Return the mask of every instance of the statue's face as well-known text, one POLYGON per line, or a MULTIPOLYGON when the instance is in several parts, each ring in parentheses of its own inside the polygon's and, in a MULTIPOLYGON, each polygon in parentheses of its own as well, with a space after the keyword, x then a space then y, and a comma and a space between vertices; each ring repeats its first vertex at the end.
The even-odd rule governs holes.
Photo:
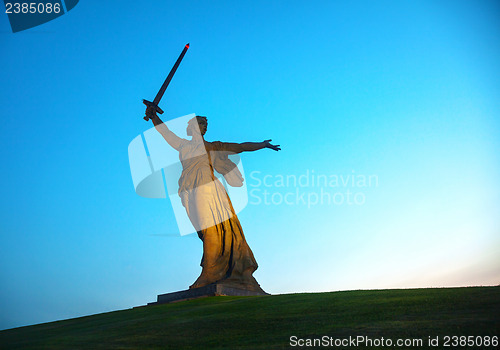
POLYGON ((207 131, 208 123, 203 119, 201 119, 198 123, 198 127, 196 127, 195 121, 189 122, 186 131, 188 136, 192 136, 196 133, 197 134, 205 135, 206 131, 207 131))

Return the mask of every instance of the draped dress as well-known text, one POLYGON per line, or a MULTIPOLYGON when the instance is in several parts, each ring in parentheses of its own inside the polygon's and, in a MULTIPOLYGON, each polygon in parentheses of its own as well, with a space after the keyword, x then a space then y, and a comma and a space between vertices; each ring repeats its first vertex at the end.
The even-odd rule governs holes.
POLYGON ((182 166, 182 172, 179 182, 178 194, 190 220, 203 243, 203 256, 201 261, 202 273, 190 288, 195 288, 216 282, 222 282, 229 285, 258 291, 262 291, 252 274, 258 267, 257 263, 251 250, 246 241, 241 225, 232 205, 231 201, 224 187, 214 174, 214 161, 221 163, 229 152, 225 142, 207 142, 203 140, 189 140, 178 138, 177 148, 182 166))

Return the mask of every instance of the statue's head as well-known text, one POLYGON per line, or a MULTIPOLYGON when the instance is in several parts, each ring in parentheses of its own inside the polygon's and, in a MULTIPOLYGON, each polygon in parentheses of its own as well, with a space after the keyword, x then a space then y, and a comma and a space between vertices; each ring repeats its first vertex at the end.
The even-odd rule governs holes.
POLYGON ((186 131, 188 136, 192 136, 195 134, 201 134, 202 136, 206 133, 208 125, 207 117, 203 116, 196 116, 189 120, 188 125, 186 131))

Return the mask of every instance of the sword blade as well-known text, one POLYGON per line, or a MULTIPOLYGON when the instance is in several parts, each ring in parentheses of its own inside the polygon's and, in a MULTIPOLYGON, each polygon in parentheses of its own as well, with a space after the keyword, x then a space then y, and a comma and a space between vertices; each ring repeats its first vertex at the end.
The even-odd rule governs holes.
POLYGON ((190 43, 186 44, 183 50, 172 68, 157 94, 152 102, 157 106, 161 99, 164 94, 165 91, 173 77, 178 67, 184 56, 189 48, 189 44, 190 43))

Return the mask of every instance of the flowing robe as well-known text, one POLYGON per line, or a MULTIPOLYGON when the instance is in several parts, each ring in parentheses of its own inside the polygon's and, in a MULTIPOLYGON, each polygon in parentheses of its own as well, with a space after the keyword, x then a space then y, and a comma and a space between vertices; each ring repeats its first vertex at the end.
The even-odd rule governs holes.
POLYGON ((260 291, 260 287, 252 275, 258 266, 253 254, 245 239, 242 228, 225 188, 215 176, 212 161, 221 154, 228 151, 222 142, 210 142, 180 139, 178 150, 183 169, 179 182, 179 195, 188 215, 200 238, 203 242, 202 272, 200 276, 191 288, 200 287, 214 282, 223 281, 232 285, 260 291))

